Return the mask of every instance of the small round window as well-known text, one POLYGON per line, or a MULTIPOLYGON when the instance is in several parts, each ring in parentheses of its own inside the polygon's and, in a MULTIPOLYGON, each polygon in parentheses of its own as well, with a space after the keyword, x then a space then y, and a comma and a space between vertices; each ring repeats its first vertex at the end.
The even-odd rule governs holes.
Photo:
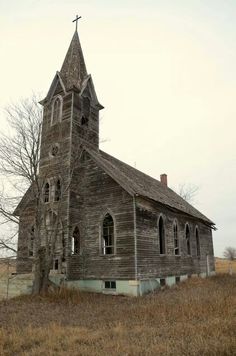
POLYGON ((53 158, 54 157, 58 154, 59 150, 59 145, 58 144, 54 144, 51 148, 50 154, 53 158))

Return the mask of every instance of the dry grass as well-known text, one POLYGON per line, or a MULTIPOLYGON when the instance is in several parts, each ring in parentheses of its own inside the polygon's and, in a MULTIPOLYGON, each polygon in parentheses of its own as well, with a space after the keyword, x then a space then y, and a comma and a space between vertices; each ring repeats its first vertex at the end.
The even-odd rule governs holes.
POLYGON ((221 275, 204 280, 195 278, 174 287, 140 298, 132 298, 100 295, 63 290, 43 297, 22 297, 0 303, 0 355, 59 355, 166 355, 179 355, 183 356, 202 355, 236 355, 236 277, 227 275, 221 275))
POLYGON ((235 261, 231 261, 221 258, 215 258, 215 264, 216 272, 219 273, 229 273, 230 267, 231 264, 232 272, 236 274, 236 259, 235 261))

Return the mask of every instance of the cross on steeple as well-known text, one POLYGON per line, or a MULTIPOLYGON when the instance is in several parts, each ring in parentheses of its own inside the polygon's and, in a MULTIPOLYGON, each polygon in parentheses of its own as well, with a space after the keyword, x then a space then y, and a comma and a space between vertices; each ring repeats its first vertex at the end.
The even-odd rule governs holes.
POLYGON ((71 22, 76 22, 76 32, 77 30, 78 20, 82 17, 77 15, 76 14, 76 18, 71 22))

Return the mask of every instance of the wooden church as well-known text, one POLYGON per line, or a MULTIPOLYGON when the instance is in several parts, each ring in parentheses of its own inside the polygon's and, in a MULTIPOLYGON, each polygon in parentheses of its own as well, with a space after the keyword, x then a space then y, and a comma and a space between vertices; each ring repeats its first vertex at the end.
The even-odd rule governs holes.
MULTIPOLYGON (((171 285, 194 275, 206 276, 214 273, 214 258, 212 236, 213 222, 188 203, 168 187, 166 174, 161 175, 160 181, 153 178, 99 149, 99 111, 104 108, 98 101, 92 78, 87 72, 79 37, 76 29, 61 69, 55 76, 45 99, 41 101, 43 108, 43 119, 39 175, 44 181, 42 189, 44 207, 47 214, 46 223, 47 227, 53 229, 52 221, 55 215, 61 222, 50 274, 54 280, 58 276, 67 286, 91 291, 132 295, 141 295, 157 288, 161 285, 171 285)), ((18 242, 17 270, 19 274, 32 272, 35 245, 34 236, 35 207, 27 192, 15 210, 15 214, 20 217, 20 224, 18 242)))

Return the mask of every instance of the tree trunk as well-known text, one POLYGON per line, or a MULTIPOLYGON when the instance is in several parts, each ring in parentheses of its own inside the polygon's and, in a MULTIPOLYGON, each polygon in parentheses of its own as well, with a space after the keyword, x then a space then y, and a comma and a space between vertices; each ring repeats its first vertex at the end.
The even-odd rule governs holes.
POLYGON ((36 295, 40 293, 41 278, 40 263, 39 257, 38 256, 35 260, 33 273, 34 275, 33 287, 32 294, 36 295))
POLYGON ((32 293, 35 295, 38 294, 45 293, 48 291, 49 283, 50 264, 47 260, 46 255, 46 251, 45 247, 41 247, 38 251, 38 255, 35 260, 34 269, 34 278, 33 289, 32 293))
POLYGON ((49 289, 50 282, 49 278, 50 268, 48 264, 46 264, 45 268, 42 272, 42 280, 40 293, 42 293, 43 294, 48 292, 48 287, 49 289))

